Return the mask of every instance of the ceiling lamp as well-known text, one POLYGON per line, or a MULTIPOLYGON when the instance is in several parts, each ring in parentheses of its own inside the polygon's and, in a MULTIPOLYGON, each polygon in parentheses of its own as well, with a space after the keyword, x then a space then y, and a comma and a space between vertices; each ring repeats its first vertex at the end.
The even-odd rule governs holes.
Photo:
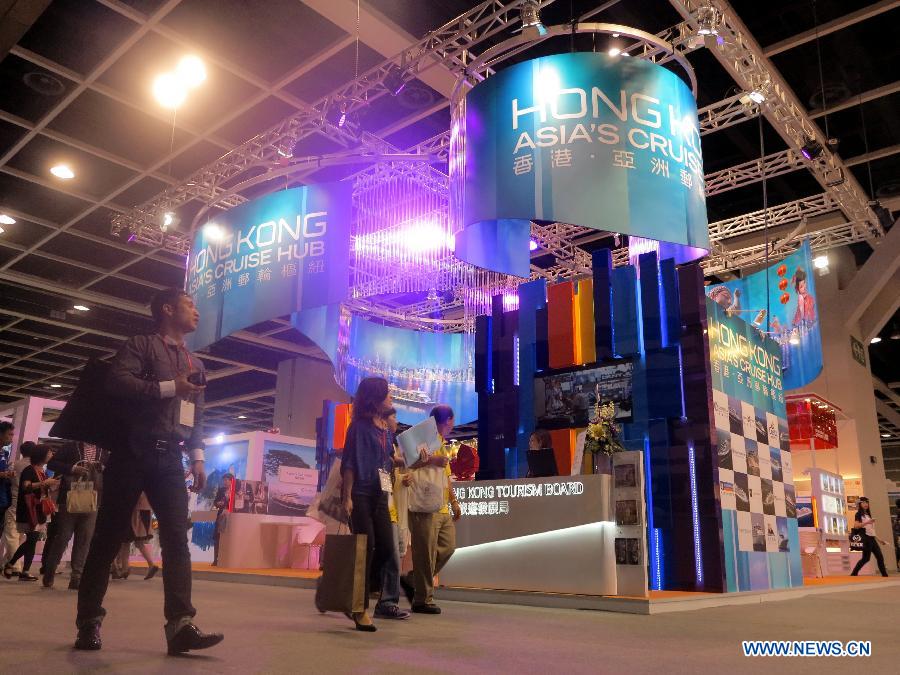
POLYGON ((16 220, 10 216, 4 213, 5 214, 0 214, 0 224, 7 225, 11 225, 16 223, 16 220))
POLYGON ((891 438, 891 434, 887 433, 882 433, 881 436, 883 438, 891 438))
POLYGON ((821 270, 827 270, 829 266, 829 260, 828 256, 823 254, 815 257, 813 261, 814 268, 821 270))
POLYGON ((618 47, 613 47, 608 50, 608 55, 612 57, 614 57, 619 56, 622 52, 620 48, 618 47))
POLYGON ((160 224, 160 229, 165 233, 170 227, 175 228, 180 222, 180 220, 174 212, 166 212, 162 214, 160 224))
POLYGON ((73 179, 75 175, 72 169, 68 165, 64 164, 59 164, 54 166, 50 170, 51 174, 52 174, 58 178, 65 180, 73 179))
POLYGON ((210 241, 221 241, 225 235, 225 230, 218 223, 207 223, 203 229, 204 236, 210 241))
POLYGON ((823 150, 822 144, 812 137, 808 137, 800 149, 804 157, 808 160, 814 160, 822 154, 823 150))
POLYGON ((245 415, 239 415, 238 414, 237 419, 242 420, 247 419, 247 416, 245 415))
POLYGON ((62 386, 63 385, 59 384, 54 383, 49 385, 50 388, 61 388, 62 386))
POLYGON ((548 31, 546 27, 542 22, 540 15, 540 3, 535 0, 530 0, 524 3, 520 11, 520 16, 522 23, 522 31, 523 35, 534 38, 546 35, 548 31))
POLYGON ((84 312, 90 311, 90 309, 87 305, 77 304, 73 306, 73 309, 77 311, 84 312))
POLYGON ((870 340, 870 344, 876 344, 881 342, 882 338, 879 336, 875 336, 870 340))
POLYGON ((714 35, 718 35, 718 30, 721 23, 721 16, 717 9, 708 4, 699 8, 697 12, 698 34, 703 36, 714 35))
POLYGON ((188 88, 186 84, 175 74, 171 73, 166 73, 157 77, 153 84, 153 92, 157 102, 165 108, 176 109, 183 104, 186 99, 188 88))
POLYGON ((533 252, 537 250, 539 246, 538 242, 532 239, 529 242, 529 250, 533 252))
POLYGON ((182 58, 177 65, 175 73, 176 78, 188 89, 193 89, 199 86, 206 80, 207 74, 204 62, 198 57, 194 55, 190 55, 182 58))

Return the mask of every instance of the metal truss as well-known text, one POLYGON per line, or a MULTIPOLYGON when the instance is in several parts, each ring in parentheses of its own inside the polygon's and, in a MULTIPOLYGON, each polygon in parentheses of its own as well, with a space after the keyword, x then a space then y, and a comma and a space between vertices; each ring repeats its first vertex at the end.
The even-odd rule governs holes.
POLYGON ((791 148, 799 149, 812 137, 823 145, 823 152, 818 158, 808 163, 808 167, 825 190, 829 192, 848 220, 860 227, 865 238, 883 236, 883 229, 867 205, 868 197, 853 175, 845 167, 840 157, 829 150, 827 140, 807 113, 794 92, 764 54, 763 50, 740 20, 728 2, 724 0, 670 0, 671 4, 693 28, 697 28, 696 15, 701 6, 712 5, 719 13, 722 21, 718 27, 719 43, 710 50, 745 92, 763 87, 767 89, 767 98, 761 106, 762 112, 791 148), (841 183, 834 183, 835 173, 842 177, 841 183))
POLYGON ((833 195, 829 193, 822 193, 814 196, 796 200, 709 224, 710 241, 716 242, 742 235, 760 231, 769 228, 773 228, 803 219, 832 212, 838 208, 838 203, 833 195))
POLYGON ((705 175, 706 194, 708 197, 763 180, 794 171, 804 166, 804 159, 798 151, 790 149, 768 155, 761 159, 754 160, 705 175))

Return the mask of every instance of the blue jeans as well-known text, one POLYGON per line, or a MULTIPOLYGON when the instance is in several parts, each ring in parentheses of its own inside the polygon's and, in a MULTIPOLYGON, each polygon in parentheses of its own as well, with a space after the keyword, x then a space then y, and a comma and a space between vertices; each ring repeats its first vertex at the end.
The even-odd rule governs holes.
POLYGON ((401 561, 399 553, 399 533, 398 524, 392 522, 393 544, 393 555, 384 566, 381 599, 376 607, 398 606, 400 595, 400 573, 401 561))

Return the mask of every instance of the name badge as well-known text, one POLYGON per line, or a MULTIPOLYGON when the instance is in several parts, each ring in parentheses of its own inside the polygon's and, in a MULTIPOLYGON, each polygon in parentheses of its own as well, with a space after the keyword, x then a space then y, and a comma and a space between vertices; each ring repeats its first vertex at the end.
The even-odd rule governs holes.
POLYGON ((181 400, 180 402, 179 417, 179 424, 188 427, 193 428, 195 419, 195 404, 189 401, 181 400))
POLYGON ((390 474, 382 469, 378 469, 378 472, 382 491, 391 494, 393 490, 391 478, 390 474))

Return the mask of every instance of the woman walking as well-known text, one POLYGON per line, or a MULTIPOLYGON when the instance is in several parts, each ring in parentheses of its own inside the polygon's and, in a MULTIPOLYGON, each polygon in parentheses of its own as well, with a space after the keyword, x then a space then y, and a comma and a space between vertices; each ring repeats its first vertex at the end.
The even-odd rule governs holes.
MULTIPOLYGON (((353 417, 347 432, 342 462, 342 503, 349 516, 354 534, 367 534, 367 545, 365 606, 368 610, 370 579, 382 580, 387 567, 395 564, 394 541, 388 506, 388 496, 393 458, 393 442, 383 415, 392 405, 388 384, 383 378, 369 377, 361 381, 353 401, 353 417)), ((375 613, 378 618, 405 619, 409 615, 394 603, 389 604, 379 601, 375 613)), ((367 611, 350 615, 359 631, 372 632, 376 629, 367 611)))
POLYGON ((113 579, 127 579, 130 573, 129 559, 131 543, 133 543, 148 564, 148 570, 144 580, 152 579, 159 570, 152 557, 149 544, 153 537, 151 525, 152 519, 152 510, 145 493, 141 493, 132 515, 131 530, 127 539, 122 545, 119 554, 113 564, 111 572, 113 579))
POLYGON ((31 450, 30 463, 22 472, 20 477, 16 509, 16 524, 18 532, 27 537, 4 567, 3 574, 8 580, 13 576, 14 566, 19 559, 23 558, 23 570, 18 575, 20 581, 36 581, 37 577, 30 574, 30 568, 35 552, 36 545, 44 529, 49 514, 45 510, 45 505, 56 504, 49 496, 49 492, 59 486, 59 479, 46 477, 44 469, 46 463, 52 456, 52 451, 49 445, 37 445, 31 450))
POLYGON ((881 576, 888 577, 883 556, 878 542, 887 545, 884 541, 876 538, 874 526, 875 520, 871 516, 869 508, 869 500, 865 497, 860 497, 858 504, 858 509, 854 519, 858 527, 862 527, 866 531, 862 534, 863 546, 863 554, 850 576, 857 576, 859 572, 874 554, 881 576))

